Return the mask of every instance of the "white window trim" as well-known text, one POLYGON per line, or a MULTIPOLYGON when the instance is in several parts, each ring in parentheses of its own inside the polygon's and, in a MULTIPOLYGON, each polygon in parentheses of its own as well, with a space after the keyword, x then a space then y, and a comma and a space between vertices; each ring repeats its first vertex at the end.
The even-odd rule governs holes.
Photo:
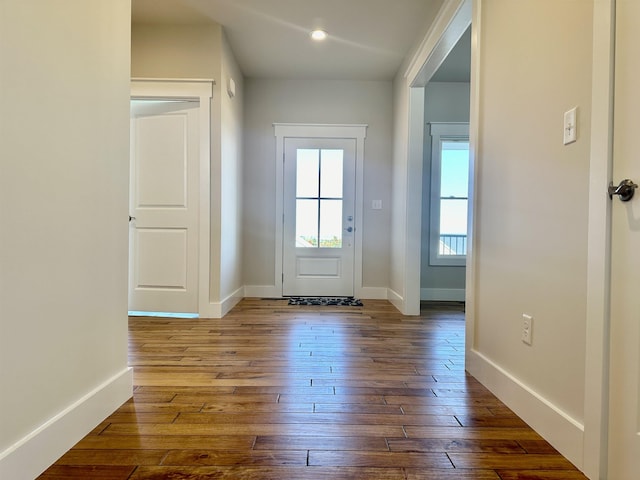
POLYGON ((466 266, 466 255, 444 256, 439 256, 440 226, 440 200, 441 144, 442 141, 469 141, 469 123, 458 123, 434 122, 430 124, 431 146, 431 181, 430 204, 430 224, 429 247, 429 264, 433 266, 466 266))
POLYGON ((276 290, 275 294, 282 296, 283 256, 284 174, 284 138, 351 138, 356 140, 355 218, 354 271, 354 295, 358 297, 362 296, 362 244, 363 222, 363 197, 364 185, 363 181, 364 161, 364 144, 368 124, 305 124, 273 123, 276 140, 276 218, 275 261, 275 272, 274 285, 276 290))

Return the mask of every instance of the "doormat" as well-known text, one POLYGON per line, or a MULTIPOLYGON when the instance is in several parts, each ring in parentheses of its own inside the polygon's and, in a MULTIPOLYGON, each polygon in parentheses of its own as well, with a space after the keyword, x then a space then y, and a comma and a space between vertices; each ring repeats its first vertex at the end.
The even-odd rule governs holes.
POLYGON ((330 298, 332 297, 290 297, 288 305, 302 305, 325 306, 331 305, 332 306, 363 306, 361 300, 350 297, 330 298))

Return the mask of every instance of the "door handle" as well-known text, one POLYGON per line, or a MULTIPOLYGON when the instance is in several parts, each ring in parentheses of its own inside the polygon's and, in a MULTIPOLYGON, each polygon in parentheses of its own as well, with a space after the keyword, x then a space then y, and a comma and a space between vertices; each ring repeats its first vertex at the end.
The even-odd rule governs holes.
POLYGON ((137 220, 135 219, 137 218, 130 215, 129 216, 129 222, 137 220))
POLYGON ((345 228, 345 231, 349 233, 353 232, 354 228, 353 230, 353 227, 349 226, 350 227, 345 228))
POLYGON ((636 188, 639 186, 629 179, 624 179, 616 187, 611 181, 608 188, 609 199, 613 199, 613 195, 618 195, 621 201, 626 202, 632 199, 634 195, 636 188))

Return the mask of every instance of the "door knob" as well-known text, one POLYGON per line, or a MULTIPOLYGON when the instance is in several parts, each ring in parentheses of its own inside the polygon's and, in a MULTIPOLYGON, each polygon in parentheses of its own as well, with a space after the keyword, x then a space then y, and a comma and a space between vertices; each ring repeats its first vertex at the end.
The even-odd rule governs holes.
POLYGON ((136 220, 136 217, 134 217, 130 215, 129 216, 129 222, 133 221, 131 220, 136 220))
POLYGON ((621 201, 626 202, 632 199, 634 195, 636 188, 639 186, 629 179, 624 179, 616 187, 611 181, 608 188, 609 199, 613 199, 613 195, 618 195, 621 201))
POLYGON ((346 228, 345 227, 345 231, 349 232, 349 233, 353 232, 353 227, 350 226, 346 228))

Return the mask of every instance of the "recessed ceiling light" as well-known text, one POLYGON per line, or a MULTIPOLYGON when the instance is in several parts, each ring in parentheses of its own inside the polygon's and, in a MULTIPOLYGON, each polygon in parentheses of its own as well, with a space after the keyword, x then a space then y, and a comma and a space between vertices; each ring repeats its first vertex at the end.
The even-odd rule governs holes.
POLYGON ((326 31, 319 29, 317 29, 312 31, 310 35, 312 39, 317 41, 321 41, 327 38, 327 32, 324 32, 326 31))

